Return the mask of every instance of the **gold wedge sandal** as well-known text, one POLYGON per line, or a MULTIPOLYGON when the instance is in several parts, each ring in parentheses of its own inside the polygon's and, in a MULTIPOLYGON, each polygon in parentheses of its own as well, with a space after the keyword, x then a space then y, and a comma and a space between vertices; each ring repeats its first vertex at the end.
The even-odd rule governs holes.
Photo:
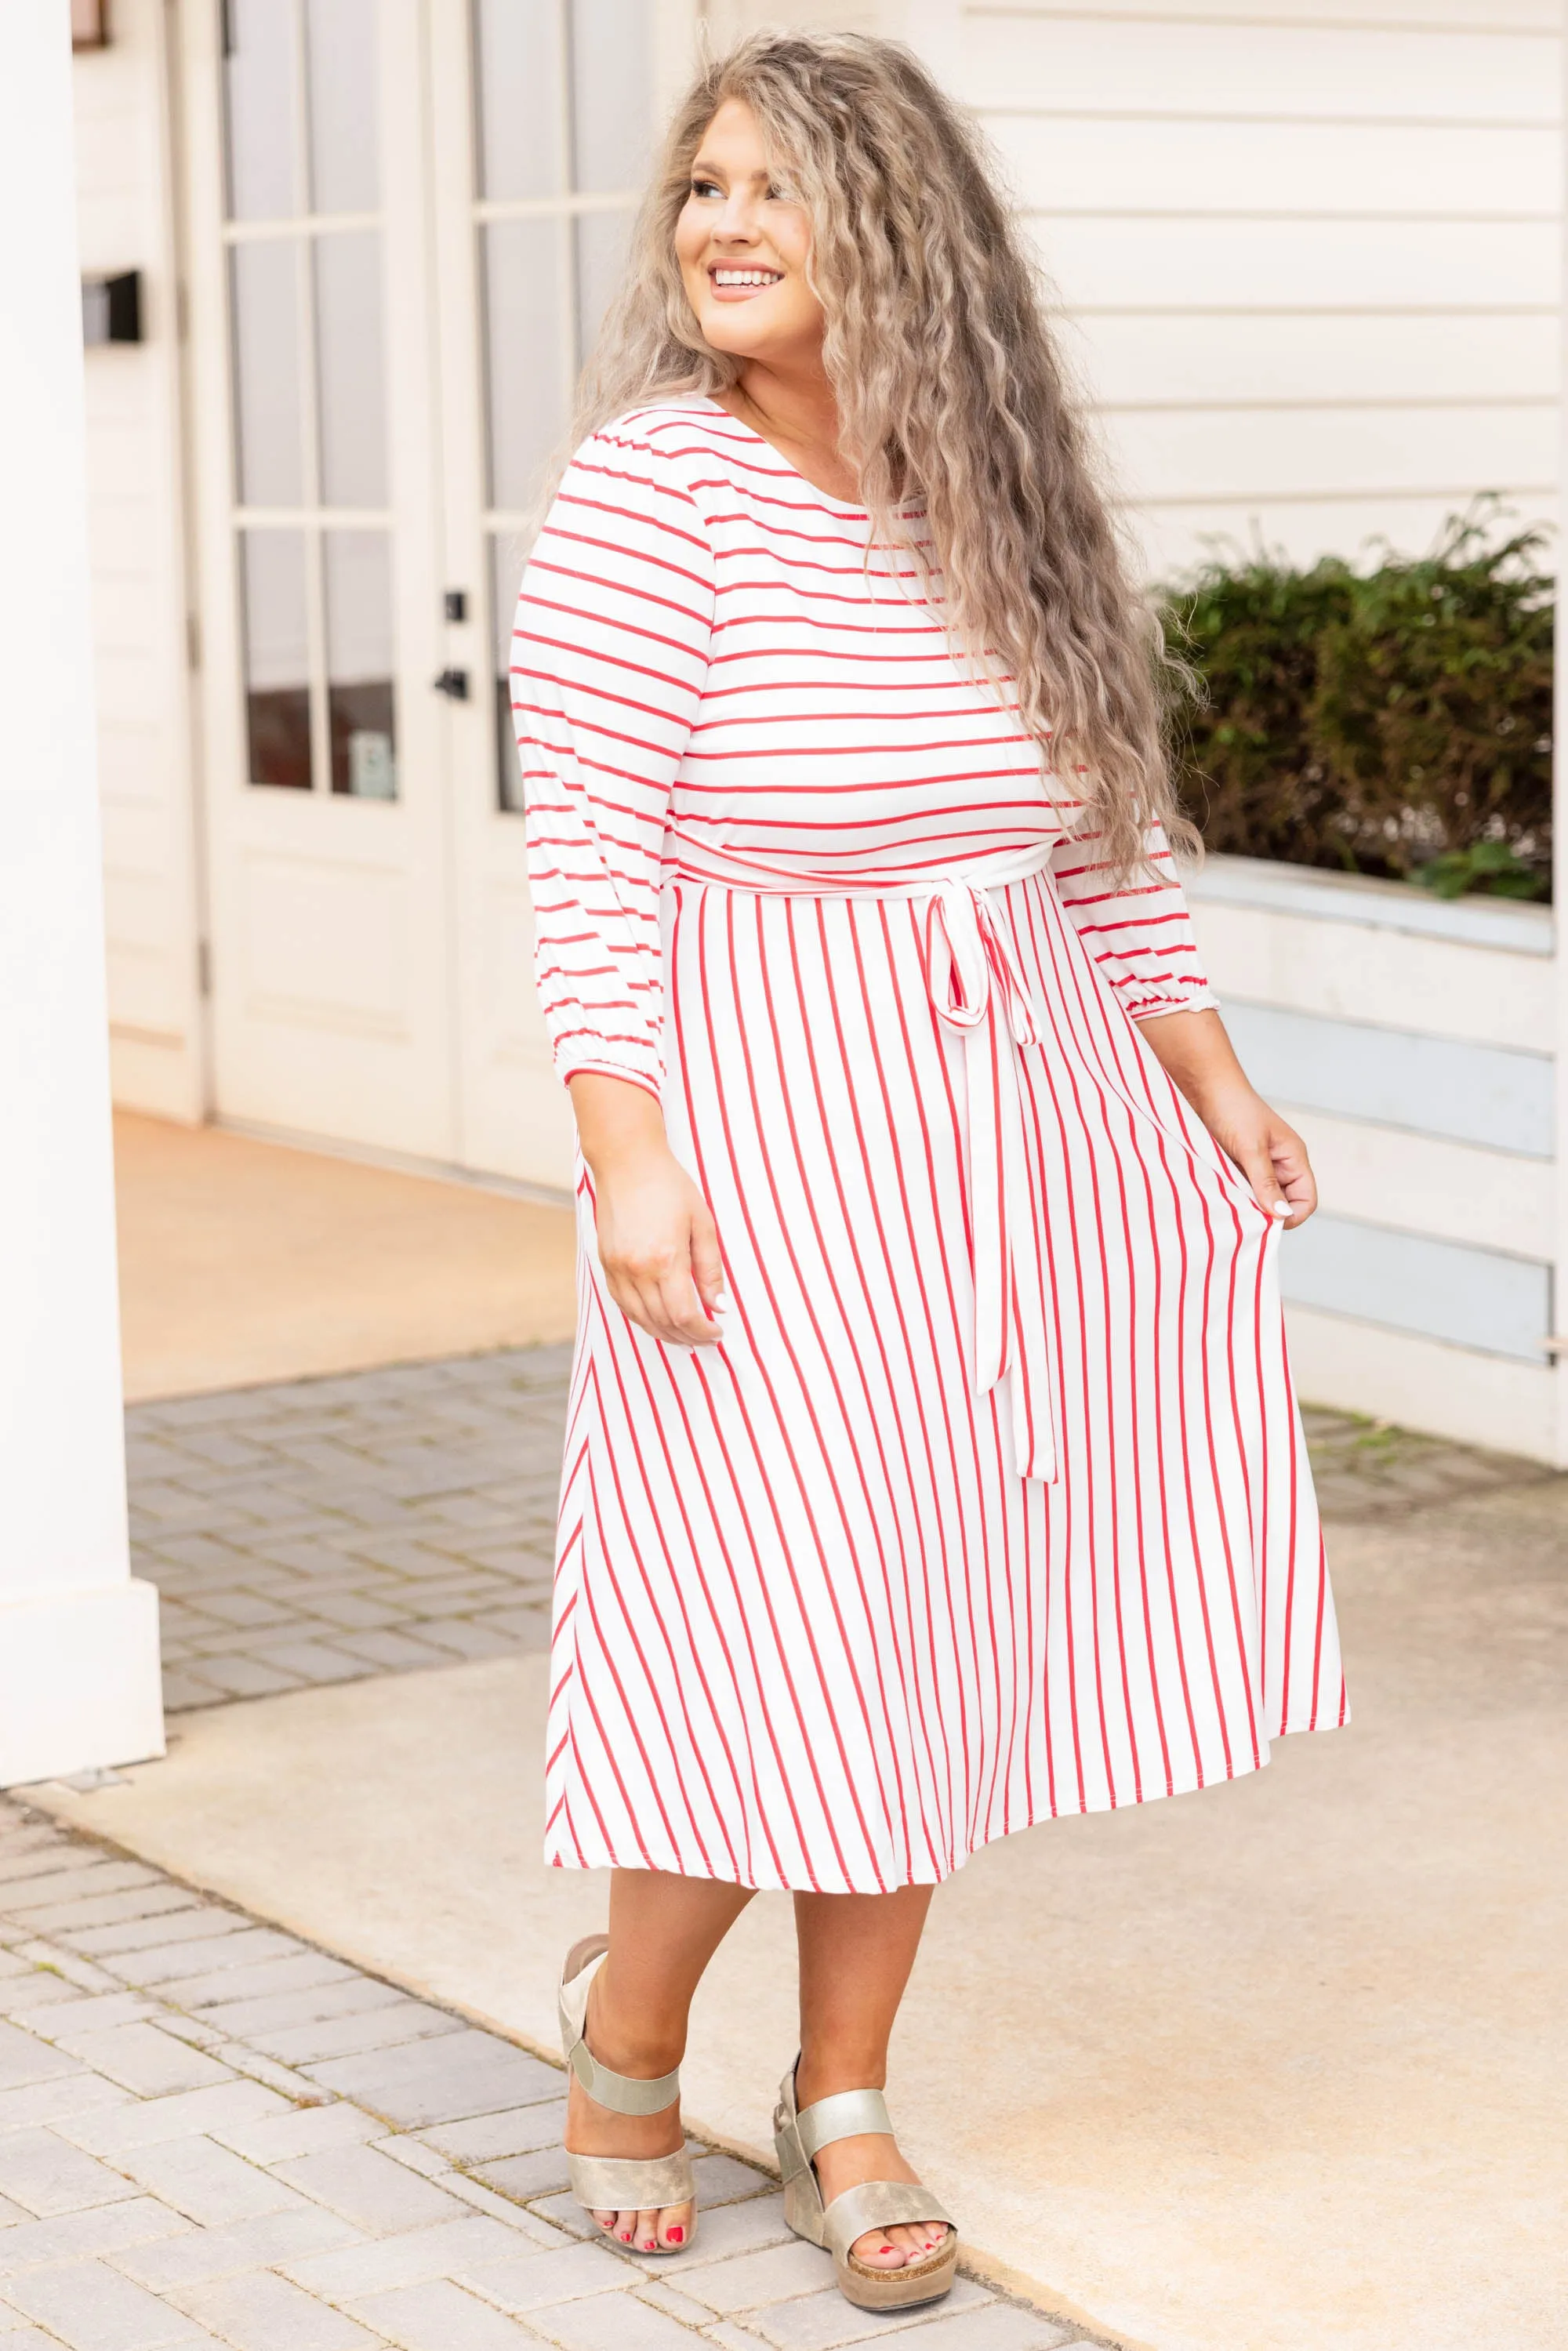
POLYGON ((956 2229, 943 2204, 921 2184, 873 2180, 847 2189, 825 2206, 812 2158, 821 2148, 841 2138, 864 2134, 893 2134, 883 2094, 872 2088, 832 2095, 797 2111, 794 2067, 783 2079, 774 2118, 775 2142, 783 2179, 786 2223, 798 2235, 831 2253, 839 2290, 857 2308, 876 2311, 907 2308, 941 2298, 954 2283, 958 2247, 956 2229), (850 2249, 860 2236, 876 2229, 938 2220, 947 2223, 947 2238, 929 2254, 897 2270, 878 2269, 858 2260, 850 2249))
MULTIPOLYGON (((680 2093, 678 2068, 656 2079, 630 2078, 599 2064, 586 2045, 584 2028, 590 1985, 609 1948, 608 1937, 601 1935, 581 1938, 569 1951, 562 1972, 559 1998, 561 2045, 566 2063, 594 2103, 625 2115, 653 2115, 673 2104, 680 2093)), ((615 2158, 567 2152, 570 2183, 576 2200, 584 2210, 644 2210, 693 2202, 693 2219, 680 2245, 657 2244, 652 2250, 674 2256, 688 2252, 695 2237, 695 2183, 691 2157, 684 2149, 653 2158, 615 2158)))

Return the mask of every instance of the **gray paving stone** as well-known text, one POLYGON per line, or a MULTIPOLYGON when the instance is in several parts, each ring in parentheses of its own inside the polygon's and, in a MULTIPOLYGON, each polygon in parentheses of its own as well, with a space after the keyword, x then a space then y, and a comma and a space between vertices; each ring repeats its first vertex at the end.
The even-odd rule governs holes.
POLYGON ((445 2277, 468 2276, 477 2278, 504 2271, 520 2257, 517 2233, 500 2223, 482 2217, 467 2216, 350 2247, 283 2262, 280 2265, 298 2283, 329 2300, 352 2303, 370 2295, 445 2277))
POLYGON ((712 2324, 712 2314, 673 2287, 655 2279, 643 2279, 635 2290, 636 2299, 676 2320, 690 2328, 706 2330, 712 2324))
POLYGON ((561 2072, 472 2027, 433 2043, 414 2043, 402 2049, 330 2061, 306 2068, 315 2080, 409 2128, 475 2116, 561 2095, 561 2072))
POLYGON ((133 2197, 138 2191, 121 2174, 84 2152, 48 2126, 15 2130, 0 2139, 0 2191, 36 2217, 42 2218, 98 2207, 133 2197))
POLYGON ((528 2323, 539 2335, 566 2351, 692 2351, 694 2335, 687 2326, 635 2295, 628 2295, 607 2306, 599 2299, 562 2303, 530 2312, 528 2323))
POLYGON ((117 1955, 107 1961, 112 1972, 131 1982, 143 1985, 173 1984, 183 1978, 206 1973, 226 1962, 238 1966, 270 1958, 296 1955, 302 1948, 293 1938, 266 1928, 244 1928, 225 1937, 214 1936, 117 1955))
POLYGON ((114 1925, 194 1907, 199 1899, 183 1887, 155 1880, 121 1893, 108 1892, 50 1905, 29 1915, 27 1923, 34 1932, 47 1934, 60 1930, 114 1925))
MULTIPOLYGON (((11 1979, 0 1991, 0 2012, 7 2021, 25 2025, 39 2011, 73 2003, 80 1997, 76 1988, 59 1972, 35 1965, 31 1973, 11 1979)), ((47 2032, 47 2020, 39 2014, 37 2029, 41 2035, 47 2032)))
POLYGON ((6 1917, 25 1922, 33 1933, 49 1933, 53 1922, 38 1915, 43 1911, 62 1908, 76 1901, 109 1896, 129 1890, 143 1890, 167 1882, 141 1864, 105 1862, 26 1882, 23 1886, 10 1888, 3 1907, 6 1917))
POLYGON ((244 2038, 393 2006, 407 1998, 392 1985, 343 1970, 339 1976, 298 1988, 204 2005, 203 2017, 228 2036, 244 2038))
POLYGON ((521 2201, 558 2193, 569 2184, 565 2154, 559 2144, 551 2143, 535 2151, 476 2167, 476 2176, 487 2184, 521 2201))
POLYGON ((173 2298, 185 2312, 242 2351, 365 2351, 384 2340, 281 2277, 261 2272, 230 2277, 182 2291, 173 2298))
POLYGON ((830 2256, 793 2236, 787 2243, 734 2256, 693 2268, 681 2281, 681 2289, 719 2315, 735 2315, 780 2303, 793 2296, 818 2293, 832 2280, 830 2256))
POLYGON ((126 2245, 122 2251, 104 2247, 114 2265, 152 2292, 162 2293, 259 2268, 274 2268, 330 2248, 342 2248, 365 2241, 350 2223, 317 2206, 269 2213, 225 2227, 189 2228, 183 2233, 126 2245))
POLYGON ((291 2110, 257 2122, 216 2126, 211 2135, 249 2160, 268 2166, 334 2147, 367 2143, 383 2136, 385 2126, 381 2120, 345 2102, 291 2110))
POLYGON ((203 2087, 233 2077, 229 2070, 199 2049, 146 2022, 126 2023, 114 2030, 88 2035, 76 2044, 78 2053, 88 2066, 141 2095, 155 2096, 203 2087))
POLYGON ((694 2165, 699 2209, 707 2210, 765 2192, 777 2190, 777 2179, 721 2152, 699 2155, 694 2165))
POLYGON ((392 2162, 369 2146, 334 2147, 276 2166, 272 2174, 354 2223, 372 2231, 392 2231, 464 2217, 462 2204, 441 2189, 392 2162))
POLYGON ((48 2035, 52 2044, 78 2056, 79 2040, 162 2011, 159 2005, 139 1992, 118 1987, 112 1991, 78 1998, 71 2005, 68 2013, 60 2013, 47 2020, 48 2035))
MULTIPOLYGON (((436 2281, 376 2295, 356 2305, 356 2313, 404 2351, 538 2351, 538 2337, 513 2319, 449 2281, 436 2281)), ((686 2337, 681 2351, 691 2351, 691 2339, 686 2337)))
POLYGON ((172 1943, 208 1939, 226 1931, 242 1932, 248 1924, 240 1915, 198 1898, 179 1910, 156 1917, 142 1917, 82 1930, 69 1938, 75 1948, 99 1959, 161 1948, 172 1943))
POLYGON ((783 2302, 747 2314, 747 2326, 775 2351, 838 2351, 839 2346, 874 2341, 927 2325, 936 2316, 964 2315, 989 2306, 995 2298, 976 2282, 960 2277, 940 2305, 926 2305, 907 2313, 874 2314, 856 2309, 833 2285, 821 2292, 783 2302))
POLYGON ((298 1641, 287 1644, 270 1644, 259 1652, 259 1662, 272 1670, 297 1677, 299 1680, 311 1684, 326 1684, 360 1677, 365 1662, 347 1652, 329 1647, 321 1643, 298 1641))
POLYGON ((7 2281, 6 2298, 76 2351, 159 2351, 163 2345, 189 2343, 203 2334, 197 2324, 102 2262, 86 2261, 7 2281))
POLYGON ((936 2314, 914 2337, 921 2351, 1058 2351, 1071 2339, 1071 2330, 1021 2305, 993 2301, 987 2308, 936 2314))
POLYGON ((179 2238, 183 2241, 189 2232, 189 2223, 153 2199, 139 2196, 131 2200, 26 2223, 0 2231, 0 2282, 37 2268, 47 2268, 88 2258, 117 2255, 123 2249, 179 2238))
POLYGON ((461 2021, 444 2011, 407 1998, 355 2013, 320 2020, 274 2032, 253 2032, 246 2036, 256 2046, 287 2064, 303 2066, 360 2052, 380 2052, 426 2040, 433 2040, 463 2031, 461 2021))
POLYGON ((38 1842, 22 1841, 0 1855, 0 1915, 4 1915, 8 1889, 37 1876, 81 1867, 80 1849, 54 1834, 38 1842))
POLYGON ((219 2228, 281 2210, 307 2209, 307 2199, 277 2176, 204 2136, 197 2135, 122 2152, 119 2161, 129 2174, 165 2204, 204 2227, 219 2228))
POLYGON ((521 2314, 554 2303, 625 2290, 634 2280, 626 2264, 605 2247, 590 2243, 575 2243, 514 2254, 501 2262, 456 2262, 449 2273, 510 2314, 521 2314))
POLYGON ((98 2110, 120 2107, 133 2103, 129 2093, 82 2068, 49 2079, 0 2093, 0 2136, 38 2124, 53 2124, 98 2110))
POLYGON ((276 2092, 256 2082, 240 2080, 155 2099, 131 2100, 107 2110, 86 2112, 60 2119, 59 2133, 85 2150, 114 2162, 128 2149, 159 2144, 164 2140, 209 2133, 225 2125, 253 2121, 288 2110, 287 2102, 276 2092))
POLYGON ((516 2155, 528 2154, 559 2142, 563 2135, 566 2107, 563 2098, 425 2128, 417 2135, 428 2145, 455 2163, 476 2164, 516 2155))
POLYGON ((199 1667, 199 1679, 227 1697, 252 1698, 278 1694, 303 1686, 303 1677, 230 1649, 215 1654, 201 1654, 199 1667))
POLYGON ((216 1970, 207 1976, 181 1979, 166 1995, 183 2008, 203 2013, 231 2001, 283 1994, 297 1990, 358 1980, 354 1970, 328 1955, 303 1947, 287 1956, 239 1967, 216 1970))
POLYGON ((39 1935, 14 1944, 15 1952, 56 1974, 79 1991, 94 1994, 114 1992, 120 1989, 119 1980, 99 1965, 62 1943, 39 1935))

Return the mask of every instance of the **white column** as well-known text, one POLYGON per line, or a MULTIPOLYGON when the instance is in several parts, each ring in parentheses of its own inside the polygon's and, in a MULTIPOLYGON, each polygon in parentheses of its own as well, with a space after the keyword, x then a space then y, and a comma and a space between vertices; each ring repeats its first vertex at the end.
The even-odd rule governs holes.
MULTIPOLYGON (((1562 535, 1568 510, 1568 258, 1565 255, 1560 284, 1561 310, 1559 330, 1560 403, 1556 549, 1557 630, 1554 678, 1553 867, 1556 1092, 1556 1237, 1552 1315, 1554 1378, 1556 1390, 1556 1467, 1568 1469, 1568 559, 1562 535)), ((1568 226, 1568 130, 1560 132, 1558 183, 1563 222, 1568 226)), ((1559 9, 1563 51, 1559 83, 1568 105, 1568 2, 1559 9)))
POLYGON ((82 359, 75 213, 68 11, 63 0, 26 0, 0 11, 0 1786, 68 1774, 162 1752, 155 1590, 130 1575, 124 1483, 99 845, 89 622, 82 359))

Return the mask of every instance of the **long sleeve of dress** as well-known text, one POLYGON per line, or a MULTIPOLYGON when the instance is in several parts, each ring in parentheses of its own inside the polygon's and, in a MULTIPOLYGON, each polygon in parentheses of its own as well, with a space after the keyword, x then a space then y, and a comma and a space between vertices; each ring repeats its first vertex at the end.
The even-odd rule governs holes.
POLYGON ((633 1081, 659 1096, 664 1076, 659 904, 661 852, 670 791, 693 724, 707 666, 715 591, 712 549, 697 508, 665 454, 638 437, 634 427, 610 426, 581 444, 567 471, 522 579, 511 652, 511 694, 522 773, 530 886, 536 924, 535 973, 559 1076, 593 1071, 633 1081))
POLYGON ((1202 966, 1189 910, 1162 829, 1155 827, 1150 835, 1149 855, 1151 870, 1117 887, 1096 858, 1094 839, 1063 840, 1052 855, 1051 867, 1061 901, 1088 952, 1133 1019, 1212 1007, 1216 1002, 1202 966))

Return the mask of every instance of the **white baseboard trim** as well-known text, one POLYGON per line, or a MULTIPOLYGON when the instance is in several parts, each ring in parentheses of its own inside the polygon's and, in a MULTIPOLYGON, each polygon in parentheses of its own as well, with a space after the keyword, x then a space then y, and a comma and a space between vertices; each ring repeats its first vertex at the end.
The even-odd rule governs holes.
POLYGON ((165 1749, 162 1704, 157 1590, 148 1581, 122 1578, 110 1585, 8 1602, 0 1597, 0 1789, 162 1756, 165 1749))
POLYGON ((1286 1305, 1286 1320, 1295 1388, 1304 1402, 1367 1416, 1456 1441, 1564 1468, 1558 1451, 1556 1384, 1558 1373, 1301 1305, 1286 1305))

